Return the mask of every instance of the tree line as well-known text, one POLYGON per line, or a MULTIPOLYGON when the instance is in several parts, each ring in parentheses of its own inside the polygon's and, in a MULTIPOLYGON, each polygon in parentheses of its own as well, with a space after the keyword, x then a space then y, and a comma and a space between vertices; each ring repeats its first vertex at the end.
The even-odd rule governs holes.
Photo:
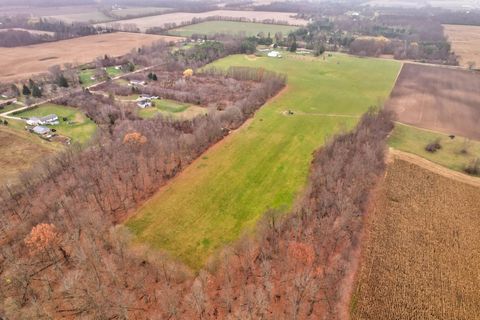
POLYGON ((351 276, 356 267, 364 218, 368 210, 368 200, 372 189, 384 171, 385 140, 392 127, 391 115, 384 112, 377 114, 371 112, 364 116, 355 131, 336 137, 314 155, 307 189, 291 213, 281 216, 270 211, 259 225, 255 236, 241 239, 223 252, 217 259, 196 275, 160 252, 140 246, 132 246, 129 232, 120 226, 112 227, 112 215, 118 214, 143 197, 146 185, 168 178, 183 166, 182 156, 202 149, 216 139, 212 128, 218 128, 218 117, 202 117, 193 121, 180 123, 158 118, 151 121, 121 121, 112 129, 118 134, 110 145, 105 141, 80 154, 69 152, 56 160, 56 165, 44 167, 44 178, 37 184, 25 178, 23 194, 8 190, 2 205, 0 261, 2 285, 0 289, 0 314, 10 318, 37 319, 43 317, 139 318, 200 319, 248 318, 253 319, 297 319, 314 318, 343 319, 348 309, 348 298, 352 289, 351 276))

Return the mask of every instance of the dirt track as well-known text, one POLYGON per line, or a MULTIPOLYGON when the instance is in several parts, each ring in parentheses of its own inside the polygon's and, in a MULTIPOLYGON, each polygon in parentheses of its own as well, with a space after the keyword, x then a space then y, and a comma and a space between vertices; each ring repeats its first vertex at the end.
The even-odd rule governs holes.
POLYGON ((460 135, 478 140, 480 139, 480 74, 475 72, 448 68, 425 66, 414 64, 405 64, 399 77, 386 107, 396 112, 400 122, 449 134, 460 135))
POLYGON ((390 148, 389 155, 392 160, 397 159, 403 160, 416 165, 422 168, 426 169, 439 175, 456 181, 474 186, 480 188, 480 178, 475 177, 455 171, 449 169, 418 156, 413 154, 390 148))
POLYGON ((66 63, 80 64, 89 62, 93 60, 97 57, 106 54, 113 56, 117 56, 125 54, 136 48, 161 40, 172 41, 177 41, 183 38, 121 32, 123 33, 117 33, 89 36, 67 40, 14 48, 0 48, 0 82, 5 82, 22 79, 26 79, 33 74, 47 72, 49 67, 56 65, 62 65, 66 63))

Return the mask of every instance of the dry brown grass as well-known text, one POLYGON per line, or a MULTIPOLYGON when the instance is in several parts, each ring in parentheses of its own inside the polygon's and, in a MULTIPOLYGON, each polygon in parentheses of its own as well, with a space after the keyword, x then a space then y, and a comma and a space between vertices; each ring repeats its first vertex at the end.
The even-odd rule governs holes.
MULTIPOLYGON (((217 11, 212 11, 200 13, 192 13, 180 12, 140 18, 131 19, 114 22, 112 23, 129 24, 134 24, 143 31, 152 27, 161 27, 166 24, 175 23, 178 25, 183 22, 189 22, 194 18, 205 18, 217 16, 233 18, 245 18, 260 21, 268 19, 273 19, 279 21, 286 21, 292 25, 306 25, 308 21, 291 17, 297 14, 293 13, 283 12, 244 11, 222 10, 215 10, 217 11)), ((108 25, 108 23, 100 25, 108 25)))
POLYGON ((38 161, 45 157, 54 153, 55 151, 49 142, 44 141, 32 135, 4 127, 0 127, 0 185, 15 183, 21 173, 29 169, 38 161))
POLYGON ((123 33, 115 33, 89 36, 61 41, 28 46, 12 48, 0 48, 0 82, 4 82, 27 78, 33 74, 45 72, 53 65, 61 65, 65 63, 69 63, 80 64, 89 62, 100 56, 107 54, 113 56, 118 56, 123 55, 129 52, 133 49, 161 40, 170 41, 177 41, 183 38, 121 32, 123 33))
POLYGON ((453 50, 456 54, 460 56, 460 62, 462 66, 467 66, 470 61, 476 62, 476 68, 480 68, 480 26, 449 25, 444 25, 444 33, 448 36, 449 40, 452 44, 453 50))
POLYGON ((480 308, 479 290, 480 282, 480 254, 478 249, 480 245, 480 188, 461 183, 438 175, 403 160, 397 160, 389 166, 384 186, 377 201, 375 210, 370 216, 369 227, 370 233, 364 247, 364 257, 352 306, 352 319, 416 319, 420 320, 439 319, 477 319, 480 308))
POLYGON ((386 106, 397 114, 400 122, 419 127, 449 134, 453 134, 478 140, 480 139, 480 130, 479 126, 480 116, 480 90, 480 76, 476 72, 442 67, 435 67, 416 64, 405 64, 402 70, 389 100, 386 106))

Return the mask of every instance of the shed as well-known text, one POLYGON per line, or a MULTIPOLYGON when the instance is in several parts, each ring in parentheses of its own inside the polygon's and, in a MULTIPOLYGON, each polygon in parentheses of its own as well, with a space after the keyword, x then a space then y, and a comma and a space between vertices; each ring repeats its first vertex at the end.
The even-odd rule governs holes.
POLYGON ((48 127, 42 126, 35 126, 32 130, 34 133, 43 136, 47 136, 51 131, 48 127))

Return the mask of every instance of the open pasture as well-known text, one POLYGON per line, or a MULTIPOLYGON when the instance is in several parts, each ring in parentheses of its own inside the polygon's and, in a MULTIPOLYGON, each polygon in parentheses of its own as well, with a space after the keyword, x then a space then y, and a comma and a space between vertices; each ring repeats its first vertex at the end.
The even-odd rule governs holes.
POLYGON ((480 68, 480 26, 451 25, 444 25, 444 32, 448 38, 452 45, 453 50, 460 58, 460 64, 463 66, 468 67, 470 62, 475 63, 475 68, 480 68))
POLYGON ((291 32, 295 31, 297 27, 292 26, 268 24, 243 22, 223 21, 209 21, 201 23, 177 28, 169 31, 170 34, 178 36, 189 37, 195 34, 200 35, 210 35, 218 33, 223 34, 244 34, 247 36, 255 36, 262 32, 266 37, 270 32, 272 39, 276 33, 281 32, 282 34, 287 35, 291 32))
POLYGON ((480 202, 478 198, 480 188, 447 178, 402 160, 397 160, 389 166, 384 185, 379 194, 368 219, 369 233, 364 244, 362 264, 359 272, 357 288, 352 301, 352 320, 393 319, 431 320, 438 319, 477 319, 480 306, 478 289, 480 285, 480 255, 478 249, 480 245, 480 202))
POLYGON ((446 134, 438 133, 406 125, 397 124, 389 139, 389 145, 396 149, 414 154, 450 169, 464 173, 464 168, 477 158, 480 158, 480 142, 478 141, 458 136, 452 139, 446 134), (426 146, 436 142, 440 143, 441 149, 433 153, 425 150, 426 146))
POLYGON ((386 107, 396 112, 400 122, 436 131, 463 136, 468 138, 480 140, 480 73, 449 68, 425 66, 406 63, 403 68, 386 107))
POLYGON ((288 210, 305 184, 313 151, 323 144, 326 138, 340 131, 349 130, 369 107, 388 97, 400 66, 398 62, 372 59, 363 59, 337 54, 325 59, 312 59, 306 63, 287 54, 284 59, 253 58, 242 55, 231 56, 215 63, 215 67, 226 68, 233 66, 261 67, 271 70, 288 74, 288 87, 258 111, 253 119, 209 150, 143 205, 126 224, 136 235, 138 241, 145 242, 154 247, 163 249, 195 268, 202 266, 211 254, 223 245, 239 237, 242 233, 253 228, 264 213, 269 209, 288 210), (294 114, 287 114, 290 109, 294 114))
MULTIPOLYGON (((300 19, 294 18, 295 13, 281 12, 242 11, 222 10, 215 10, 217 11, 212 11, 200 13, 194 13, 178 12, 140 18, 130 19, 115 22, 115 23, 128 24, 135 24, 140 30, 144 31, 152 27, 161 27, 167 24, 175 23, 178 25, 185 22, 189 22, 194 18, 224 17, 233 18, 245 18, 253 21, 274 20, 287 22, 288 24, 297 26, 306 25, 308 21, 300 19)), ((100 25, 109 25, 107 23, 100 25)))
POLYGON ((46 104, 14 115, 22 118, 37 117, 43 117, 51 114, 55 114, 58 116, 60 125, 48 126, 57 130, 57 133, 71 138, 73 143, 87 143, 92 137, 96 130, 96 124, 85 116, 82 112, 74 108, 65 106, 50 104, 46 104))
POLYGON ((0 82, 5 82, 27 78, 32 75, 48 71, 49 67, 66 63, 80 64, 90 62, 96 58, 105 54, 112 56, 119 56, 127 53, 133 49, 161 40, 170 41, 177 41, 182 38, 142 34, 118 32, 114 33, 82 37, 73 39, 28 46, 12 48, 0 48, 0 82))
POLYGON ((7 184, 13 184, 18 181, 19 175, 31 168, 39 161, 55 152, 54 146, 50 143, 28 133, 19 131, 5 126, 0 126, 0 186, 7 184))

